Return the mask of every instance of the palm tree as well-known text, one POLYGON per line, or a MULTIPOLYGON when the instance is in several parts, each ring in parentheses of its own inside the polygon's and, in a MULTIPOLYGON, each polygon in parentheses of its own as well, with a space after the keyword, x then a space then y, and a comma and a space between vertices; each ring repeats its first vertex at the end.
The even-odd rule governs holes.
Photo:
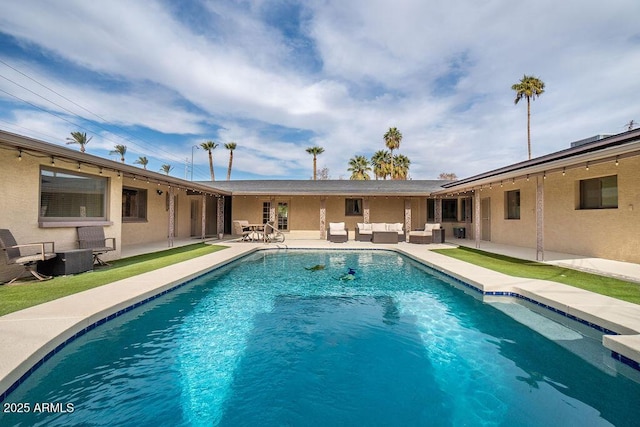
POLYGON ((317 180, 317 155, 321 154, 324 152, 324 148, 323 148, 319 146, 313 146, 315 147, 310 147, 306 149, 306 152, 313 155, 313 180, 317 180))
POLYGON ((145 170, 147 169, 147 166, 149 162, 148 160, 145 156, 141 156, 133 163, 142 165, 145 170))
POLYGON ((516 91, 516 97, 513 103, 517 104, 521 99, 526 98, 527 102, 527 120, 528 154, 528 158, 531 159, 530 121, 530 101, 544 93, 545 83, 536 77, 524 75, 522 79, 511 87, 512 90, 516 91))
POLYGON ((67 142, 67 145, 72 144, 79 144, 80 146, 80 150, 83 154, 85 151, 85 145, 89 143, 92 138, 92 137, 87 138, 86 132, 73 131, 75 132, 71 132, 71 138, 66 138, 67 142))
POLYGON ((361 155, 357 155, 351 159, 350 158, 348 171, 352 172, 350 179, 353 180, 370 180, 370 177, 368 173, 371 169, 370 163, 366 157, 361 155))
POLYGON ((167 176, 173 170, 173 166, 172 166, 168 164, 163 164, 160 169, 160 171, 164 172, 167 176))
POLYGON ((209 140, 200 144, 201 148, 208 152, 211 180, 215 182, 215 177, 213 165, 213 160, 212 149, 213 151, 216 147, 217 149, 218 144, 214 142, 209 140))
POLYGON ((110 155, 116 155, 116 154, 121 156, 121 162, 124 163, 125 161, 125 155, 127 150, 127 146, 125 145, 118 144, 114 146, 114 150, 110 151, 110 155))
POLYGON ((379 178, 387 179, 385 178, 390 174, 391 156, 389 151, 385 150, 380 150, 375 152, 371 159, 371 164, 373 168, 373 172, 376 180, 379 178))
POLYGON ((400 131, 396 127, 392 127, 385 133, 383 137, 385 141, 386 147, 390 150, 391 154, 391 171, 395 170, 394 169, 393 164, 393 150, 399 148, 402 140, 402 135, 400 131))
POLYGON ((399 154, 393 157, 393 162, 394 166, 393 173, 393 179, 402 180, 406 180, 408 175, 410 163, 410 159, 403 155, 399 154))
POLYGON ((229 150, 229 159, 227 175, 227 181, 231 180, 230 179, 232 167, 233 159, 233 151, 236 149, 237 145, 235 142, 229 142, 231 143, 226 143, 225 142, 224 147, 229 150))

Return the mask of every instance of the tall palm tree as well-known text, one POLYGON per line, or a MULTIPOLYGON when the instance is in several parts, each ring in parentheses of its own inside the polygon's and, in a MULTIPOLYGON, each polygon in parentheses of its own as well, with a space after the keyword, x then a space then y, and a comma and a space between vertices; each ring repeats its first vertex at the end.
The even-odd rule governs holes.
POLYGON ((393 149, 399 149, 402 139, 402 135, 400 131, 396 127, 392 127, 385 133, 383 137, 385 141, 386 147, 390 150, 391 154, 391 171, 395 170, 394 169, 393 164, 393 149))
POLYGON ((394 166, 393 173, 393 179, 402 180, 406 180, 408 175, 410 163, 411 163, 410 159, 403 155, 399 154, 394 157, 393 162, 394 166))
POLYGON ((387 179, 385 178, 390 174, 391 156, 389 151, 385 150, 379 150, 375 152, 371 159, 371 164, 373 168, 373 172, 376 180, 379 178, 387 179))
POLYGON ((116 154, 121 156, 121 162, 124 163, 125 161, 125 155, 127 150, 127 146, 125 145, 118 144, 114 146, 114 150, 110 151, 110 155, 116 155, 116 154))
POLYGON ((324 152, 324 148, 323 148, 319 146, 313 146, 315 147, 310 147, 306 149, 306 152, 313 155, 313 180, 317 180, 317 155, 321 154, 324 152))
POLYGON ((147 169, 147 166, 149 162, 147 158, 145 156, 141 156, 133 163, 138 164, 142 165, 145 170, 147 169))
POLYGON ((349 166, 348 171, 352 172, 350 179, 353 180, 370 180, 369 171, 371 171, 371 167, 368 159, 364 156, 360 155, 356 155, 356 156, 349 160, 349 166))
POLYGON ((516 97, 513 103, 517 104, 521 99, 525 98, 527 101, 527 128, 528 158, 531 159, 531 150, 530 127, 530 101, 541 95, 544 91, 545 85, 543 81, 536 77, 524 75, 524 77, 517 83, 512 85, 511 89, 516 91, 516 97))
POLYGON ((227 181, 231 180, 230 179, 232 167, 233 159, 233 151, 236 149, 237 145, 235 142, 229 142, 231 143, 226 143, 225 142, 224 147, 229 150, 229 159, 227 175, 227 181))
POLYGON ((72 144, 79 144, 80 146, 80 150, 83 154, 85 151, 85 146, 89 143, 92 138, 92 137, 87 138, 86 132, 73 131, 75 132, 71 132, 71 138, 66 138, 67 142, 67 145, 72 144))
POLYGON ((215 182, 215 176, 213 164, 213 160, 212 149, 213 151, 216 147, 217 149, 218 144, 214 142, 209 140, 200 144, 201 148, 208 152, 211 180, 215 182))
POLYGON ((168 164, 163 164, 160 169, 160 171, 164 172, 167 176, 173 170, 173 166, 172 166, 168 164))

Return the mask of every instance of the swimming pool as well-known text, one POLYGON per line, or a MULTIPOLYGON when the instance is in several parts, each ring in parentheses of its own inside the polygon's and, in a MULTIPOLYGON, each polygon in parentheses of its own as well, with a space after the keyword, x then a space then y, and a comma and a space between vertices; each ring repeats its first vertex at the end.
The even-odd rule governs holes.
POLYGON ((284 425, 569 425, 634 425, 640 414, 640 384, 616 373, 615 362, 601 346, 598 334, 566 321, 568 328, 507 299, 486 305, 455 283, 400 255, 384 251, 297 251, 259 252, 195 280, 188 285, 105 324, 70 344, 27 379, 3 404, 30 403, 29 414, 0 413, 0 425, 284 425), (33 410, 38 403, 53 403, 54 412, 37 413, 33 410), (346 274, 351 267, 356 275, 346 274))

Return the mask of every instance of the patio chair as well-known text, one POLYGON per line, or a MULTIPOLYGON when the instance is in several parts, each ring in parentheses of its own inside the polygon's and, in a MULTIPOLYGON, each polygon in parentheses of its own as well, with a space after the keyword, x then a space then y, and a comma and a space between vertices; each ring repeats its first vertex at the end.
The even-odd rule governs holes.
MULTIPOLYGON (((28 272, 39 280, 48 280, 52 277, 37 272, 37 262, 52 259, 56 257, 54 242, 42 242, 18 245, 11 232, 7 229, 0 229, 0 250, 5 258, 7 265, 22 265, 28 272), (50 245, 50 251, 47 250, 50 245)), ((14 282, 25 273, 21 270, 20 274, 8 282, 9 285, 14 282)))
POLYGON ((343 243, 348 241, 348 230, 345 226, 345 222, 331 223, 330 221, 329 226, 327 233, 327 240, 334 243, 343 243))
POLYGON ((251 236, 252 231, 249 227, 249 220, 235 220, 232 222, 233 226, 233 234, 241 236, 243 241, 249 241, 251 236))
POLYGON ((101 259, 100 256, 108 252, 116 250, 116 242, 115 238, 105 238, 104 229, 98 226, 88 226, 84 227, 78 227, 77 229, 79 248, 82 249, 91 249, 93 253, 93 260, 95 264, 106 266, 111 265, 101 259))

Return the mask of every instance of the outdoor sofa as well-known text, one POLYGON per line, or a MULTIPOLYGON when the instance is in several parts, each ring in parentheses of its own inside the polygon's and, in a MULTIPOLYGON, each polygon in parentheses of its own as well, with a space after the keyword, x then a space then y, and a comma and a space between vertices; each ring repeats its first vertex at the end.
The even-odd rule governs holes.
POLYGON ((405 234, 402 223, 357 223, 355 231, 355 241, 362 241, 366 242, 373 241, 373 233, 390 232, 397 232, 397 241, 401 242, 405 241, 405 234))

